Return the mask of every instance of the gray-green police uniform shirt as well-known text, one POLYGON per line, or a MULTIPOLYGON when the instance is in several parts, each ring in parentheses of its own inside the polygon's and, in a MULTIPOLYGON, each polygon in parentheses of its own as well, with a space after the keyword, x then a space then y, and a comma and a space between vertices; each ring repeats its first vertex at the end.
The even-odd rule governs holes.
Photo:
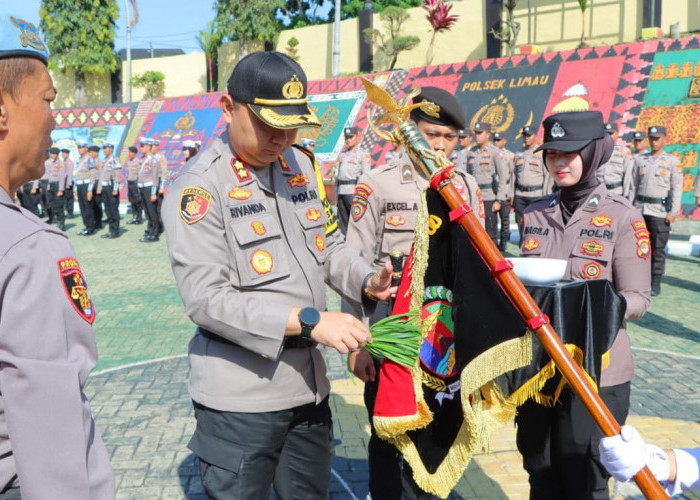
POLYGON ((468 150, 467 161, 467 172, 475 178, 482 193, 483 201, 502 201, 507 199, 509 195, 509 188, 508 184, 509 174, 508 169, 501 158, 499 150, 489 143, 482 148, 478 145, 473 146, 468 150))
POLYGON ((88 295, 87 284, 66 234, 44 223, 31 213, 14 205, 8 194, 0 187, 0 332, 0 452, 0 492, 18 474, 22 497, 28 499, 106 500, 114 498, 114 484, 109 456, 93 420, 87 399, 82 389, 98 358, 92 326, 95 316, 94 305, 88 295))
POLYGON ((632 189, 635 194, 634 203, 644 215, 664 218, 668 215, 676 215, 680 211, 682 190, 682 174, 676 157, 665 152, 657 156, 647 152, 636 156, 632 172, 632 189), (671 196, 671 210, 667 211, 666 207, 660 201, 650 202, 644 202, 642 197, 659 200, 667 197, 671 196))
POLYGON ((362 281, 373 270, 344 241, 331 212, 310 157, 294 147, 285 151, 281 160, 262 168, 247 167, 235 158, 225 130, 210 146, 184 167, 172 184, 165 198, 162 213, 172 267, 187 313, 199 327, 189 346, 190 372, 190 394, 194 400, 208 407, 222 411, 259 412, 276 411, 323 400, 330 392, 323 355, 319 347, 283 349, 284 333, 291 308, 310 306, 322 311, 326 309, 325 283, 353 301, 360 302, 362 281), (203 334, 203 329, 214 335, 203 334))

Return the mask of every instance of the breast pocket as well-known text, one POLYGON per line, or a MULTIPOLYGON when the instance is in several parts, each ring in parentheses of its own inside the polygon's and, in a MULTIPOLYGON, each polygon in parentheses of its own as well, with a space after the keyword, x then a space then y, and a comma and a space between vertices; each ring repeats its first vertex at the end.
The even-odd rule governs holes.
POLYGON ((253 287, 272 282, 289 276, 289 271, 286 252, 282 240, 282 232, 278 221, 270 214, 261 214, 257 216, 234 221, 229 225, 236 242, 235 259, 238 271, 240 286, 245 287, 253 287))
POLYGON ((302 227, 304 233, 306 245, 308 249, 314 256, 319 264, 324 264, 327 254, 325 232, 324 226, 327 221, 324 209, 320 204, 314 204, 305 206, 296 210, 296 215, 302 227))
POLYGON ((538 235, 524 234, 520 250, 523 257, 527 257, 531 256, 536 257, 541 257, 542 255, 546 255, 550 245, 550 241, 548 237, 543 237, 538 235))
POLYGON ((408 253, 413 242, 413 238, 417 215, 413 212, 388 212, 385 219, 381 243, 381 253, 388 254, 393 250, 397 249, 408 253))
POLYGON ((578 238, 570 254, 570 262, 572 279, 595 279, 604 277, 608 266, 611 261, 614 247, 614 241, 605 240, 594 238, 578 238))
POLYGON ((654 182, 656 186, 666 189, 670 188, 670 171, 665 169, 661 170, 657 170, 654 176, 654 182))

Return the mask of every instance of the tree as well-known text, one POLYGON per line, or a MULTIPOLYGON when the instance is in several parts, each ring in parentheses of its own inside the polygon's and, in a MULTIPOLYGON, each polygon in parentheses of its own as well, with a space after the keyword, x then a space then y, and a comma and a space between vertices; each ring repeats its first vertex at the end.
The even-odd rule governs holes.
POLYGON ((144 98, 152 98, 163 97, 165 90, 165 76, 162 72, 149 70, 140 75, 135 75, 132 79, 132 86, 145 89, 144 98))
POLYGON ((75 72, 75 101, 78 106, 87 105, 86 74, 103 74, 117 70, 118 64, 114 50, 114 42, 119 11, 116 0, 93 0, 89 2, 84 0, 67 3, 63 0, 42 0, 40 11, 40 26, 46 40, 51 56, 49 63, 51 69, 71 70, 75 72))
POLYGON ((507 21, 500 21, 497 27, 492 28, 490 31, 494 36, 496 38, 507 44, 509 51, 509 55, 514 55, 516 45, 520 30, 520 22, 514 20, 514 12, 519 0, 504 0, 504 6, 508 13, 508 17, 507 21))
POLYGON ((588 46, 585 40, 585 12, 588 6, 588 0, 577 0, 582 14, 582 27, 581 38, 579 48, 584 48, 588 46))
POLYGON ((214 22, 208 23, 207 28, 196 35, 197 42, 204 53, 207 61, 207 75, 208 79, 207 86, 207 91, 215 91, 217 87, 215 76, 215 68, 217 64, 218 49, 221 45, 221 36, 216 30, 214 22))
POLYGON ((382 11, 379 15, 381 22, 385 25, 386 35, 376 29, 369 28, 365 29, 363 33, 369 43, 375 44, 379 50, 390 60, 388 70, 393 70, 400 52, 410 50, 416 46, 420 41, 419 37, 415 36, 401 36, 400 31, 404 22, 409 19, 410 15, 404 8, 389 6, 382 11))
POLYGON ((277 11, 285 7, 285 0, 216 0, 214 9, 217 14, 215 18, 216 31, 221 35, 222 40, 239 40, 239 59, 254 50, 254 44, 268 42, 274 44, 281 28, 281 22, 276 16, 277 11))
POLYGON ((287 18, 284 23, 285 27, 290 29, 328 22, 328 16, 321 16, 317 13, 319 8, 325 3, 325 0, 285 0, 285 5, 278 13, 287 18))
POLYGON ((295 37, 291 37, 287 42, 287 46, 285 50, 288 56, 294 60, 298 62, 300 58, 298 51, 299 40, 295 37))
MULTIPOLYGON (((404 9, 421 6, 423 4, 423 0, 375 0, 371 2, 373 10, 377 12, 382 12, 388 7, 396 7, 404 9)), ((360 11, 365 8, 366 0, 341 0, 341 19, 345 19, 358 17, 360 11)), ((329 14, 329 18, 333 18, 335 9, 332 7, 329 14)))
POLYGON ((448 31, 458 19, 459 15, 449 15, 452 8, 452 4, 447 4, 442 0, 425 0, 425 4, 422 8, 428 12, 426 18, 430 24, 432 29, 432 34, 426 54, 426 66, 432 64, 434 44, 437 34, 442 31, 448 31))

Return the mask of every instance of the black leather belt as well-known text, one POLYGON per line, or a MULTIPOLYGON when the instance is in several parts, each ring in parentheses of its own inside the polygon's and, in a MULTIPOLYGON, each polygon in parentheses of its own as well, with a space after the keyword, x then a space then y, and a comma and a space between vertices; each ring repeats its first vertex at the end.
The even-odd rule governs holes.
POLYGON ((636 196, 636 201, 644 203, 659 204, 665 204, 666 200, 666 198, 655 198, 639 195, 636 196))
POLYGON ((357 180, 338 180, 337 183, 339 185, 348 185, 352 184, 353 185, 357 184, 357 180))
POLYGON ((493 187, 492 183, 487 183, 489 184, 478 184, 478 187, 481 189, 493 189, 493 187))
POLYGON ((623 186, 623 182, 621 181, 616 182, 611 184, 606 183, 607 190, 608 189, 615 189, 623 186))
POLYGON ((543 186, 523 186, 519 184, 516 184, 516 190, 524 192, 531 192, 541 190, 543 189, 543 186))
MULTIPOLYGON (((286 336, 283 341, 282 345, 282 349, 306 348, 317 346, 317 342, 298 336, 286 336)), ((212 340, 228 344, 237 345, 233 342, 200 327, 198 329, 199 333, 210 340, 212 340)))

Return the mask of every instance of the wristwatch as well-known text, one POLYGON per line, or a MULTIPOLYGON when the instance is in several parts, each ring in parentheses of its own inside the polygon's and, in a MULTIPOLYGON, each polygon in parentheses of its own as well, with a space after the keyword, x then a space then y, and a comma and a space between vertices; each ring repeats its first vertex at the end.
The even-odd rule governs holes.
POLYGON ((318 310, 312 307, 305 307, 300 310, 298 317, 299 321, 301 325, 301 331, 300 336, 305 339, 311 340, 311 333, 314 327, 319 323, 320 319, 320 314, 318 310))

